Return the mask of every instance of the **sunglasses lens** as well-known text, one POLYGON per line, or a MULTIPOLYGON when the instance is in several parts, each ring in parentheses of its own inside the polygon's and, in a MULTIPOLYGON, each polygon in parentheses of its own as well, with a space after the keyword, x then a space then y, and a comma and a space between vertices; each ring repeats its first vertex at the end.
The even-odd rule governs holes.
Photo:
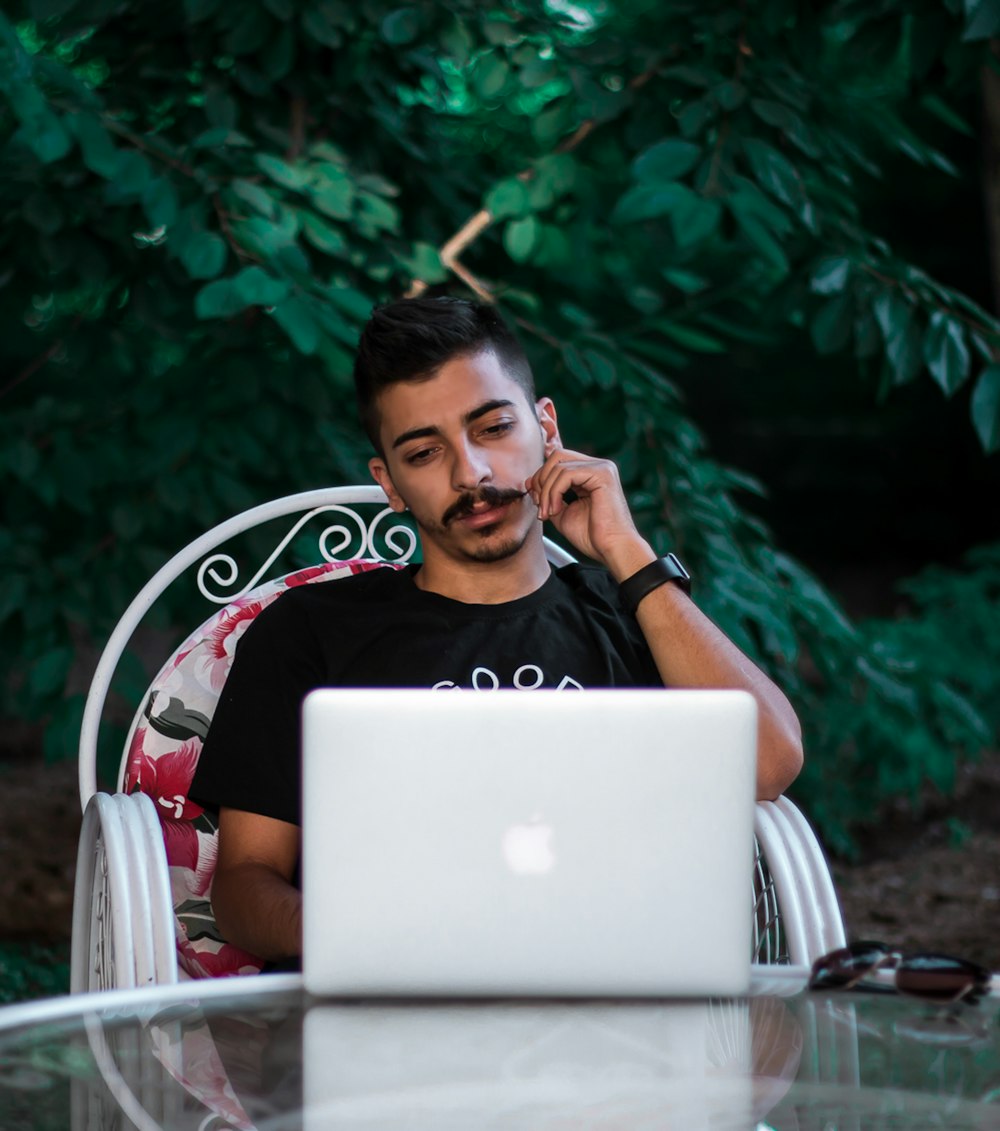
POLYGON ((848 947, 836 950, 818 959, 813 967, 809 983, 811 988, 824 989, 840 988, 854 984, 886 956, 888 949, 882 944, 875 942, 857 942, 848 947))
POLYGON ((947 1001, 980 996, 988 989, 991 976, 988 970, 969 961, 945 955, 928 954, 909 957, 902 961, 896 971, 896 985, 899 990, 934 1000, 947 1001))

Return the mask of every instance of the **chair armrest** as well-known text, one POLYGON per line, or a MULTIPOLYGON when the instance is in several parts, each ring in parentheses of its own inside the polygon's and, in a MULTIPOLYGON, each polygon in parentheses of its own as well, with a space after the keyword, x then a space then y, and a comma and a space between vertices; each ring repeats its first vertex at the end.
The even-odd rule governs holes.
POLYGON ((174 921, 166 856, 159 822, 150 798, 142 793, 111 795, 99 792, 90 799, 85 812, 79 842, 74 900, 70 978, 72 992, 174 983, 178 980, 174 921))
POLYGON ((841 909, 826 860, 814 833, 797 807, 785 796, 773 802, 758 802, 755 812, 755 833, 775 886, 782 926, 787 940, 790 960, 796 964, 810 965, 822 955, 847 943, 841 909))

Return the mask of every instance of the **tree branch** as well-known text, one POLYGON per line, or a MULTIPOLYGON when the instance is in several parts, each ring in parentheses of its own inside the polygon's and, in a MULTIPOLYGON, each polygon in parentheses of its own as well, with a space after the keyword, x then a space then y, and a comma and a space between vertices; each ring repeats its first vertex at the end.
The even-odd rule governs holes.
POLYGON ((291 100, 290 109, 290 133, 291 141, 285 157, 290 162, 296 161, 301 154, 304 147, 305 139, 306 113, 306 100, 300 96, 296 96, 291 100))
MULTIPOLYGON (((466 222, 458 232, 442 245, 439 251, 441 262, 486 302, 494 303, 495 297, 488 287, 478 279, 458 260, 457 256, 493 224, 494 218, 488 209, 482 209, 466 222)), ((566 139, 552 151, 559 154, 570 152, 579 146, 600 123, 595 117, 586 120, 566 139)), ((629 81, 627 89, 636 90, 647 84, 660 70, 665 60, 662 56, 646 70, 629 81)), ((414 279, 405 294, 404 298, 416 298, 427 289, 428 284, 420 279, 414 279)), ((535 175, 535 170, 530 167, 515 175, 523 181, 530 181, 535 175)), ((676 52, 675 47, 668 54, 676 52)))

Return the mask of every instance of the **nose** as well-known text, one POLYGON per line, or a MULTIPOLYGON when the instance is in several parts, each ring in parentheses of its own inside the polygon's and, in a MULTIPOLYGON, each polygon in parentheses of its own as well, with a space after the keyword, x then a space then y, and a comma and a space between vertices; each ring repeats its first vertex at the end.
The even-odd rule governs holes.
POLYGON ((452 484, 457 491, 471 491, 492 479, 492 472, 483 450, 466 440, 456 447, 452 472, 452 484))

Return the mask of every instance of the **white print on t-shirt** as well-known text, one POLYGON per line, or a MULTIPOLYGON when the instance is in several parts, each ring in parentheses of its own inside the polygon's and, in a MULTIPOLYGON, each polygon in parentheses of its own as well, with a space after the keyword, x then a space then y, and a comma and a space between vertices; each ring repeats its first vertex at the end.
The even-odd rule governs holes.
MULTIPOLYGON (((542 669, 536 665, 527 664, 520 666, 514 674, 512 686, 518 690, 529 691, 543 687, 545 679, 542 669)), ((487 667, 478 666, 473 671, 471 677, 471 688, 480 691, 492 691, 500 689, 502 683, 496 673, 487 667)), ((556 690, 584 690, 583 686, 571 677, 566 674, 557 686, 556 690)), ((462 690, 466 688, 450 680, 443 680, 433 685, 432 690, 462 690)))

